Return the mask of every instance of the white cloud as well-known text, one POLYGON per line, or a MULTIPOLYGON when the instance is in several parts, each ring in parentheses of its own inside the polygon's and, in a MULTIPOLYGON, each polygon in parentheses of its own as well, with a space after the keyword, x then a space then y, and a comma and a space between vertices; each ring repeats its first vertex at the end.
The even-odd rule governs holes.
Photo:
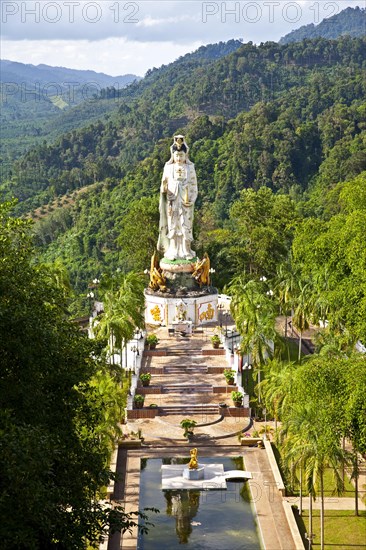
POLYGON ((143 19, 137 23, 137 27, 151 27, 164 25, 171 24, 179 24, 189 22, 193 22, 197 23, 197 19, 191 16, 185 15, 183 16, 172 17, 164 18, 153 18, 149 16, 143 19))
POLYGON ((171 0, 42 0, 1 0, 1 16, 3 40, 1 57, 24 62, 67 66, 74 68, 94 69, 115 75, 128 72, 143 74, 149 68, 173 61, 178 57, 200 45, 238 38, 256 43, 269 40, 276 41, 292 30, 306 24, 315 23, 350 5, 364 7, 364 0, 336 0, 332 1, 312 0, 243 0, 239 1, 171 0))
POLYGON ((43 63, 54 66, 62 66, 75 69, 89 69, 115 76, 131 73, 143 76, 149 68, 173 61, 180 56, 196 49, 202 44, 198 42, 184 45, 164 42, 138 42, 128 41, 122 38, 110 38, 96 42, 85 40, 70 41, 56 40, 45 41, 41 40, 3 41, 3 58, 36 65, 43 63))

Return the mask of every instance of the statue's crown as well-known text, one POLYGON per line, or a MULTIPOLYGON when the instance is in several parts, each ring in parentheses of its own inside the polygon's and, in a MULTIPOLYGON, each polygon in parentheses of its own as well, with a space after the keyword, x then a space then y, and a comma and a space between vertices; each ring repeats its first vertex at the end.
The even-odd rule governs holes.
POLYGON ((184 151, 182 152, 188 153, 189 149, 187 144, 183 135, 178 135, 174 136, 173 144, 171 147, 171 152, 173 155, 173 152, 178 151, 184 151))

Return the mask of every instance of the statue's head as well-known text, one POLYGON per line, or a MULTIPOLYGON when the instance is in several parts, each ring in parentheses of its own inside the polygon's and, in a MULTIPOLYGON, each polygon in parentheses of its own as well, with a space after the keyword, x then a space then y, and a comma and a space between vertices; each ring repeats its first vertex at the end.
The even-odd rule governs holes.
POLYGON ((181 164, 185 163, 186 159, 186 155, 185 151, 181 150, 175 150, 173 153, 173 161, 176 163, 181 164))
POLYGON ((189 148, 187 144, 183 135, 174 135, 173 143, 170 148, 171 153, 171 157, 167 164, 171 164, 175 162, 181 164, 185 163, 188 164, 192 164, 188 157, 189 148))

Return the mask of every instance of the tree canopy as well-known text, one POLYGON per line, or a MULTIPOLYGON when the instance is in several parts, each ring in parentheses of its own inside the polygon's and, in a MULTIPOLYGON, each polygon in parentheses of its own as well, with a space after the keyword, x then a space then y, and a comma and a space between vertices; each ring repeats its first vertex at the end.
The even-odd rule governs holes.
POLYGON ((108 374, 99 353, 98 345, 83 335, 75 324, 67 319, 67 307, 64 290, 55 281, 55 272, 34 263, 29 223, 9 216, 10 205, 4 204, 0 210, 0 329, 2 336, 0 346, 1 359, 0 384, 0 462, 1 466, 0 493, 0 547, 9 549, 84 548, 86 544, 96 542, 109 527, 112 519, 116 529, 126 529, 133 520, 132 516, 103 507, 101 488, 107 485, 111 476, 108 466, 111 444, 108 434, 114 439, 115 414, 111 412, 117 403, 101 397, 111 385, 120 410, 122 402, 113 378, 108 374), (103 392, 95 390, 103 385, 103 392))

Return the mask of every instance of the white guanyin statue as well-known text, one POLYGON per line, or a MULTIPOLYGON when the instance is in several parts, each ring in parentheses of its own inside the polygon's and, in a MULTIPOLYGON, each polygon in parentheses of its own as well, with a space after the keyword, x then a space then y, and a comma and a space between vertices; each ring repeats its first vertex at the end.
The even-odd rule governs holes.
POLYGON ((165 165, 161 184, 159 209, 160 215, 158 249, 168 261, 181 259, 190 260, 195 257, 195 252, 190 248, 193 238, 192 229, 193 225, 194 205, 198 194, 196 173, 194 165, 188 158, 189 149, 183 135, 176 135, 171 149, 171 158, 165 165))

